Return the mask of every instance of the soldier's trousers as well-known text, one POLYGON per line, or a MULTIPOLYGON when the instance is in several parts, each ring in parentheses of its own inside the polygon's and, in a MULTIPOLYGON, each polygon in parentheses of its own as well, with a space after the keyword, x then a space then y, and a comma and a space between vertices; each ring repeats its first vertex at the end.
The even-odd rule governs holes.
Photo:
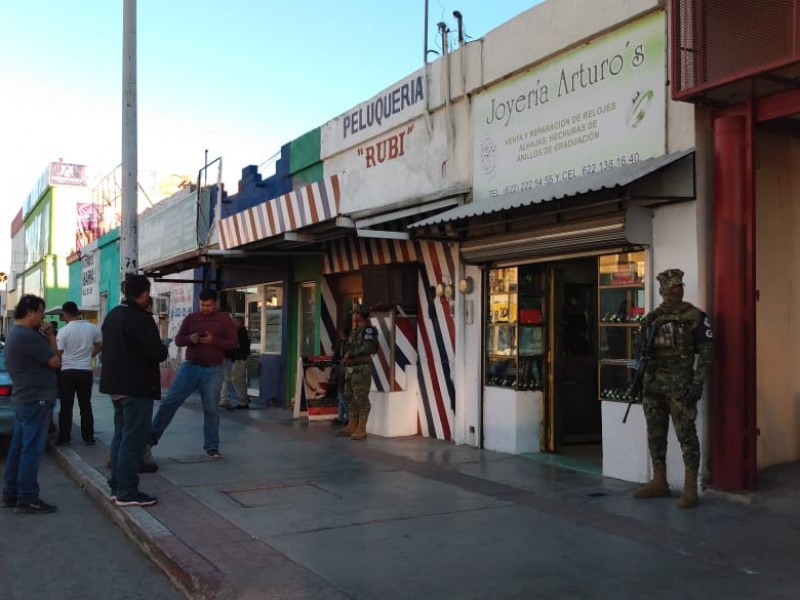
POLYGON ((366 422, 371 409, 371 404, 369 399, 369 395, 371 383, 371 364, 354 365, 345 382, 345 395, 348 405, 348 414, 351 416, 357 416, 361 421, 366 422))
POLYGON ((700 450, 695 423, 697 413, 696 404, 689 405, 684 401, 671 395, 649 392, 645 391, 643 399, 643 406, 647 427, 648 444, 653 466, 666 465, 667 440, 669 420, 671 417, 682 452, 685 467, 698 471, 700 461, 700 450))

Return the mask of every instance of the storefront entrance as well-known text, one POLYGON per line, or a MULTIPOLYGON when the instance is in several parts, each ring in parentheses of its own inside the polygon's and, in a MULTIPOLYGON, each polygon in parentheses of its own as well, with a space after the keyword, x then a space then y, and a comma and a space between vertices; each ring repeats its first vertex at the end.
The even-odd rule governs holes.
MULTIPOLYGON (((486 391, 484 400, 491 404, 489 419, 495 420, 494 407, 499 398, 510 400, 513 392, 517 408, 532 402, 534 406, 541 400, 540 418, 528 421, 528 428, 540 427, 539 451, 563 455, 601 468, 603 453, 602 402, 623 402, 631 379, 631 361, 638 324, 645 311, 644 275, 645 252, 635 251, 491 269, 488 278, 486 391)), ((532 439, 521 433, 520 440, 532 439)))

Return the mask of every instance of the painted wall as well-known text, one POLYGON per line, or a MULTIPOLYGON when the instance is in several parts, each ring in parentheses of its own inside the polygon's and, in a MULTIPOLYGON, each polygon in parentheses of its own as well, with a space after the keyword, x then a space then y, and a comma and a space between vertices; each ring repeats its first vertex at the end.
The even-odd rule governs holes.
POLYGON ((759 133, 756 142, 756 284, 759 294, 756 306, 757 330, 757 423, 759 434, 757 440, 758 468, 800 459, 800 371, 796 366, 800 349, 800 304, 797 297, 797 283, 800 279, 800 214, 796 199, 800 196, 800 175, 796 166, 800 163, 800 141, 794 138, 770 133, 759 133))
POLYGON ((118 305, 120 301, 120 261, 119 238, 119 230, 116 229, 100 237, 97 241, 100 254, 100 278, 99 289, 101 295, 107 295, 107 309, 109 310, 118 305))

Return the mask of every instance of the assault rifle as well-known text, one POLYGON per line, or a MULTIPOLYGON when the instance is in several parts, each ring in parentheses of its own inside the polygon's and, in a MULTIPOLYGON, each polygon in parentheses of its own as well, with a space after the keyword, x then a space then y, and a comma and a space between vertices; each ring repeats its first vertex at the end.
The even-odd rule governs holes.
POLYGON ((647 327, 640 335, 644 335, 644 339, 640 349, 639 357, 634 361, 630 361, 628 366, 636 372, 626 393, 628 401, 627 407, 622 422, 624 425, 628 417, 631 406, 639 397, 642 391, 644 374, 647 365, 650 359, 653 346, 659 326, 651 322, 647 327))

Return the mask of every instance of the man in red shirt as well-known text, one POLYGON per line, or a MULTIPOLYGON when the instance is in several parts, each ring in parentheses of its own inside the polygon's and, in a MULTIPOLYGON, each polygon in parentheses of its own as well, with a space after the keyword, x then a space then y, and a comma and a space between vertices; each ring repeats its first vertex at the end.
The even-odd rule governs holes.
POLYGON ((236 326, 228 314, 217 310, 217 294, 215 290, 203 289, 200 293, 199 311, 191 313, 185 317, 174 340, 177 346, 187 348, 184 361, 152 421, 149 446, 156 445, 178 409, 189 395, 196 391, 201 395, 204 414, 204 449, 210 458, 220 458, 219 445, 219 407, 222 372, 226 351, 235 350, 238 346, 236 326))

